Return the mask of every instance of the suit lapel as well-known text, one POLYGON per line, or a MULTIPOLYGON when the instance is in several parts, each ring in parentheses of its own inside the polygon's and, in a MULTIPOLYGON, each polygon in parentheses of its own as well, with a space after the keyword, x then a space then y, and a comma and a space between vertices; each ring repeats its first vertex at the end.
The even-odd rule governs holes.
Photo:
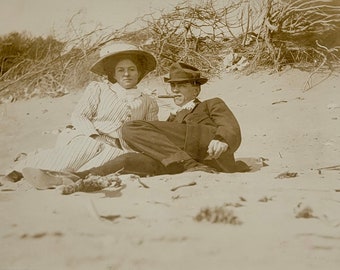
POLYGON ((193 108, 189 109, 184 109, 179 111, 176 115, 173 121, 177 122, 182 123, 186 116, 192 112, 197 106, 197 105, 201 102, 197 99, 194 100, 195 106, 193 108))
POLYGON ((191 112, 191 110, 185 109, 182 110, 177 113, 175 118, 174 121, 177 122, 181 123, 186 116, 191 112))

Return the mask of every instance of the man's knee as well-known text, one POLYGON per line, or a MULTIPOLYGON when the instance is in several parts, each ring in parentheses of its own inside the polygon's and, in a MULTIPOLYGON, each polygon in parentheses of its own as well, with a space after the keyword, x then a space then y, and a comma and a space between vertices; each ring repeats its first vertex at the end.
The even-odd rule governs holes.
POLYGON ((135 121, 133 121, 129 122, 124 123, 123 127, 122 125, 122 136, 124 140, 126 140, 130 137, 132 126, 134 124, 131 124, 135 121))
POLYGON ((127 141, 134 136, 135 132, 136 131, 139 129, 135 127, 138 127, 142 121, 138 120, 133 120, 135 121, 131 121, 124 123, 124 125, 122 127, 122 135, 123 139, 127 141))

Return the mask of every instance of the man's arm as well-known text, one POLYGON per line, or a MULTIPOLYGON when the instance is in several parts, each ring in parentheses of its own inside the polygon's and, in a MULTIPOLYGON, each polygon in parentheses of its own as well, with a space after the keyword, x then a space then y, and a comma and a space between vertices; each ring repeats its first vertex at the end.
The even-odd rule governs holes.
POLYGON ((241 142, 241 133, 239 124, 234 115, 222 99, 218 98, 214 98, 206 102, 209 110, 210 116, 214 123, 216 124, 217 128, 215 136, 209 146, 212 152, 216 154, 221 150, 217 150, 221 148, 225 149, 225 144, 227 144, 227 150, 222 151, 228 151, 235 152, 239 146, 241 142), (218 144, 215 140, 220 142, 223 144, 218 144), (212 150, 218 148, 218 149, 214 151, 212 150))

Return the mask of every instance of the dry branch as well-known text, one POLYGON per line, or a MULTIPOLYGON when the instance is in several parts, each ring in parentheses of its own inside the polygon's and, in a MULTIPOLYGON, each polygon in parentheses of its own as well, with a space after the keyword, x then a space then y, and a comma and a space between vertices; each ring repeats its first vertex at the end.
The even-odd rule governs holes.
MULTIPOLYGON (((159 9, 159 17, 152 13, 139 17, 119 29, 108 27, 98 27, 89 31, 84 31, 81 25, 76 25, 76 20, 80 13, 75 14, 68 23, 71 35, 55 46, 34 49, 35 58, 22 57, 9 61, 7 57, 14 56, 9 52, 4 59, 0 57, 1 68, 0 73, 0 94, 15 94, 17 99, 29 92, 33 93, 37 89, 46 95, 60 88, 74 89, 82 87, 96 77, 88 71, 99 49, 106 44, 116 41, 130 42, 154 54, 158 63, 157 69, 153 74, 162 75, 168 71, 168 67, 175 61, 184 61, 197 67, 208 77, 218 76, 224 71, 223 60, 227 54, 237 54, 238 58, 245 57, 250 63, 247 73, 255 72, 259 67, 279 70, 285 65, 309 67, 312 71, 305 85, 305 90, 313 87, 311 78, 326 67, 332 71, 332 64, 339 61, 340 53, 340 7, 336 0, 293 0, 263 0, 259 1, 237 0, 226 2, 222 7, 218 0, 207 0, 195 5, 188 5, 187 1, 180 2, 169 13, 159 9)), ((0 43, 6 46, 11 43, 0 43)))

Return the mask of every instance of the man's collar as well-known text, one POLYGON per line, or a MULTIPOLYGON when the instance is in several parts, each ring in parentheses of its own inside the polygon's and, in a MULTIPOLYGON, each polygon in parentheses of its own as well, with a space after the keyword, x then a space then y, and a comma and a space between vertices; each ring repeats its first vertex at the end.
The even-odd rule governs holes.
POLYGON ((187 103, 178 109, 178 111, 184 110, 185 109, 190 111, 194 109, 199 102, 200 104, 200 101, 196 98, 192 100, 187 103))

